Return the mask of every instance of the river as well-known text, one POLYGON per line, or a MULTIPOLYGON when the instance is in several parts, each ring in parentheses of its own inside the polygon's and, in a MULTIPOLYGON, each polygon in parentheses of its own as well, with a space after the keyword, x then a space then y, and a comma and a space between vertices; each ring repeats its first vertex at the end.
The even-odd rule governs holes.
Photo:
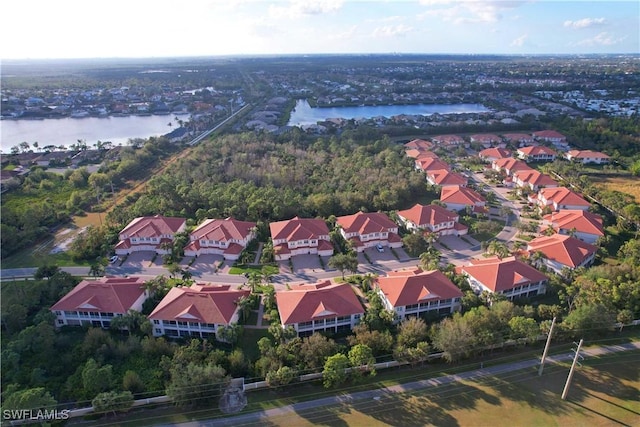
POLYGON ((105 142, 109 141, 117 145, 121 143, 125 144, 130 138, 145 138, 167 134, 176 128, 175 115, 129 116, 124 117, 82 118, 70 118, 35 120, 0 120, 0 147, 3 153, 9 153, 12 147, 24 142, 31 144, 37 141, 40 148, 47 145, 66 146, 77 143, 78 140, 83 140, 90 146, 99 140, 105 142))
POLYGON ((403 114, 428 116, 436 113, 443 114, 480 113, 491 111, 482 104, 426 104, 404 105, 360 106, 348 107, 326 107, 312 108, 306 100, 298 100, 292 113, 288 124, 292 126, 312 124, 331 118, 341 118, 345 119, 364 118, 369 118, 382 116, 387 118, 403 114))

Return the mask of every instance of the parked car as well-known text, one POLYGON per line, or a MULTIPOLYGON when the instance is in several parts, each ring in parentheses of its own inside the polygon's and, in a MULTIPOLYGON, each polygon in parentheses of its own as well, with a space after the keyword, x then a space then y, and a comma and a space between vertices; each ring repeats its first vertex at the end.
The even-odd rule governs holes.
POLYGON ((120 258, 116 255, 110 257, 109 262, 112 264, 116 263, 119 259, 120 258))
POLYGON ((384 252, 384 248, 380 243, 376 245, 376 248, 378 252, 384 252))

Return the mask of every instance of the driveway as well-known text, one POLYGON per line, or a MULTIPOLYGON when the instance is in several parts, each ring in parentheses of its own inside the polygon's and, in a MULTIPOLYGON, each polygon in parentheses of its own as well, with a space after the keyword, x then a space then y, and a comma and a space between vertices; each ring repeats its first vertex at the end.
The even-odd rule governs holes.
MULTIPOLYGON (((221 272, 221 269, 216 270, 216 266, 225 261, 222 255, 205 254, 198 256, 188 269, 193 273, 196 272, 206 274, 214 274, 217 272, 221 272)), ((225 262, 222 268, 228 267, 225 262)))
MULTIPOLYGON (((123 263, 119 267, 135 267, 139 268, 144 267, 151 267, 157 265, 151 265, 151 260, 156 256, 155 252, 149 251, 143 251, 139 252, 135 252, 129 255, 123 263)), ((156 258, 162 266, 162 258, 159 254, 156 258)))
MULTIPOLYGON (((320 257, 316 254, 307 254, 303 255, 297 255, 292 257, 291 259, 293 267, 295 273, 302 272, 312 273, 318 271, 324 271, 324 270, 320 262, 320 257)), ((284 261, 280 263, 281 267, 281 271, 289 272, 289 261, 284 261)), ((329 269, 328 262, 329 257, 323 257, 323 261, 326 269, 329 269)))

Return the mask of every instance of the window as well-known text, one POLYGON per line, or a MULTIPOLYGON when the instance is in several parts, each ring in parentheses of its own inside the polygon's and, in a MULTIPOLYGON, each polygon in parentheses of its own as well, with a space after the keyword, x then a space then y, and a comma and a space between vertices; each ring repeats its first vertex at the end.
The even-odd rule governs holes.
POLYGON ((155 325, 159 325, 160 323, 160 321, 156 319, 154 319, 153 322, 155 325))
POLYGON ((186 327, 188 324, 188 322, 179 321, 177 322, 178 326, 181 326, 186 327))
POLYGON ((60 319, 56 322, 61 325, 64 324, 64 321, 60 319))
POLYGON ((162 334, 162 329, 158 328, 156 328, 155 331, 156 334, 162 334))
POLYGON ((55 315, 60 316, 62 314, 61 311, 55 311, 55 315))
POLYGON ((189 326, 197 328, 198 326, 199 328, 199 323, 195 322, 189 322, 189 326))

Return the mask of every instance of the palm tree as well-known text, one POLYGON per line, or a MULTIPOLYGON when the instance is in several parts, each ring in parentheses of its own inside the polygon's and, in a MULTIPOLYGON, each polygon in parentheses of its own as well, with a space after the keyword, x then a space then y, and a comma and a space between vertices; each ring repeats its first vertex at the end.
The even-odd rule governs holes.
POLYGON ((438 269, 441 253, 437 249, 431 248, 421 254, 419 258, 420 260, 420 267, 424 270, 434 270, 438 269))
POLYGON ((533 251, 535 252, 531 253, 529 258, 531 262, 531 264, 537 268, 540 268, 542 264, 543 260, 547 258, 545 254, 543 252, 539 251, 533 251))

